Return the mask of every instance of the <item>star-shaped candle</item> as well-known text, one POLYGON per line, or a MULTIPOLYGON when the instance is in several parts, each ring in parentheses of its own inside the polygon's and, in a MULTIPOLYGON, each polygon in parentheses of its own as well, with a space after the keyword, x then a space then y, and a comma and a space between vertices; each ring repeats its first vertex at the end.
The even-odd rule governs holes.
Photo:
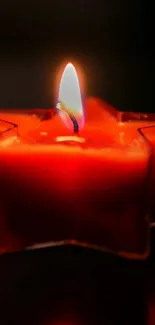
MULTIPOLYGON (((16 122, 19 126, 19 134, 15 142, 7 144, 0 138, 0 180, 1 184, 0 213, 0 224, 3 219, 3 235, 0 243, 1 251, 5 251, 33 247, 44 244, 55 245, 68 243, 87 246, 92 248, 111 251, 127 258, 145 258, 149 252, 148 228, 149 224, 148 216, 147 193, 149 173, 149 166, 152 152, 147 140, 139 128, 150 124, 149 118, 127 122, 122 118, 122 114, 98 98, 85 98, 84 103, 81 95, 80 84, 75 67, 70 62, 65 68, 61 78, 55 110, 48 110, 47 118, 39 118, 36 111, 29 115, 17 114, 16 122), (11 241, 7 240, 11 230, 11 241)), ((15 115, 8 113, 7 118, 11 122, 15 119, 15 115)), ((2 113, 0 119, 6 118, 6 114, 2 113)))

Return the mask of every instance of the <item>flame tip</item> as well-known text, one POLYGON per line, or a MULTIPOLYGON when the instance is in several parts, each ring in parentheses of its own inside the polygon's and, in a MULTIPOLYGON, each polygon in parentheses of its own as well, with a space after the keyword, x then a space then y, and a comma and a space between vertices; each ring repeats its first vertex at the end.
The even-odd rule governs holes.
POLYGON ((70 62, 66 64, 66 68, 69 67, 75 68, 74 67, 74 65, 70 62))

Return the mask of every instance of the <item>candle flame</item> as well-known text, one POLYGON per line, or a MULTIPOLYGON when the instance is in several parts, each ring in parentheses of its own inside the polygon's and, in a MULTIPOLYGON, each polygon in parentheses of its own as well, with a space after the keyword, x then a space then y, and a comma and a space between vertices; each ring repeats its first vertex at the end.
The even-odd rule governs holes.
POLYGON ((57 109, 59 113, 60 117, 69 130, 73 130, 76 132, 83 127, 84 123, 84 118, 82 101, 79 82, 76 70, 72 63, 68 63, 65 68, 62 75, 60 83, 58 99, 57 105, 57 109))

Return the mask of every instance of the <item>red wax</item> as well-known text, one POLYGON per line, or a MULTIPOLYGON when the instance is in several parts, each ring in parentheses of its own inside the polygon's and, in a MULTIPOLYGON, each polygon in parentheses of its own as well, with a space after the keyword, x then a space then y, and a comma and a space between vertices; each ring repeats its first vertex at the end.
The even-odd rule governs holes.
POLYGON ((80 132, 80 137, 86 139, 85 143, 57 143, 56 136, 66 136, 70 134, 58 117, 46 122, 42 122, 39 127, 27 133, 27 137, 21 138, 20 143, 8 147, 2 146, 0 150, 0 172, 1 192, 0 205, 1 241, 1 250, 11 250, 26 247, 40 242, 69 240, 81 244, 99 248, 105 248, 127 257, 145 257, 148 253, 148 228, 146 190, 150 152, 147 144, 136 130, 135 126, 120 125, 115 122, 115 116, 104 110, 104 105, 99 109, 99 102, 94 99, 88 101, 87 108, 88 112, 84 129, 80 132), (92 107, 94 112, 99 111, 95 122, 93 118, 92 107))
POLYGON ((129 123, 122 123, 123 125, 127 124, 128 128, 131 123, 131 127, 135 126, 135 129, 140 128, 141 128, 141 131, 146 139, 150 144, 150 147, 152 151, 152 156, 150 161, 149 172, 149 182, 148 186, 149 204, 148 214, 150 221, 150 223, 155 222, 155 202, 154 198, 155 188, 155 125, 154 127, 155 121, 155 114, 153 113, 146 114, 142 113, 122 112, 119 117, 121 121, 126 121, 129 123))
POLYGON ((149 213, 152 222, 155 222, 155 200, 154 196, 155 190, 155 126, 151 125, 152 126, 142 128, 142 131, 145 136, 149 142, 151 146, 152 150, 152 157, 150 165, 149 176, 149 213))
MULTIPOLYGON (((19 113, 15 112, 13 114, 10 110, 10 112, 5 112, 5 113, 0 111, 0 119, 2 119, 6 121, 9 121, 13 123, 18 124, 19 128, 20 135, 23 136, 30 130, 35 128, 36 127, 37 127, 40 122, 40 119, 36 116, 38 115, 34 114, 32 116, 32 112, 31 115, 26 112, 28 114, 24 114, 17 112, 19 113)), ((2 123, 0 123, 0 133, 2 130, 2 123)), ((6 123, 5 126, 4 124, 5 128, 6 128, 6 123)), ((36 114, 36 111, 35 112, 36 114)))

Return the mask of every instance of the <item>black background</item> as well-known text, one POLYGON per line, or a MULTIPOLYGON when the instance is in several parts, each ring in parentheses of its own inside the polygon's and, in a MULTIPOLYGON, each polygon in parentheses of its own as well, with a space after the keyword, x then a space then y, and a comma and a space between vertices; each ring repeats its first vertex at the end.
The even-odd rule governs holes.
MULTIPOLYGON (((153 54, 152 17, 151 12, 144 1, 94 0, 64 0, 39 1, 33 0, 2 0, 0 4, 0 108, 15 108, 52 107, 56 104, 53 92, 57 68, 64 59, 73 60, 80 64, 85 73, 87 84, 87 95, 98 96, 106 100, 121 110, 153 111, 153 54)), ((0 323, 5 325, 10 324, 120 324, 148 324, 150 299, 154 300, 154 269, 154 249, 149 260, 144 262, 138 262, 126 261, 110 255, 69 248, 61 248, 1 256, 0 261, 0 323)))
POLYGON ((37 107, 47 108, 55 106, 54 88, 56 72, 58 67, 64 59, 72 60, 81 65, 85 75, 87 86, 87 96, 99 96, 112 104, 117 108, 123 110, 153 111, 152 96, 153 92, 151 79, 153 56, 151 49, 153 41, 149 41, 151 35, 152 25, 151 11, 144 1, 84 0, 73 1, 69 0, 36 1, 24 0, 2 0, 0 6, 0 107, 28 108, 37 107))
POLYGON ((148 296, 148 284, 151 274, 147 269, 149 263, 123 260, 115 256, 89 250, 84 248, 66 247, 55 247, 46 249, 6 255, 0 257, 0 323, 3 325, 15 324, 32 325, 119 325, 155 324, 153 323, 148 323, 148 310, 147 306, 148 296))

